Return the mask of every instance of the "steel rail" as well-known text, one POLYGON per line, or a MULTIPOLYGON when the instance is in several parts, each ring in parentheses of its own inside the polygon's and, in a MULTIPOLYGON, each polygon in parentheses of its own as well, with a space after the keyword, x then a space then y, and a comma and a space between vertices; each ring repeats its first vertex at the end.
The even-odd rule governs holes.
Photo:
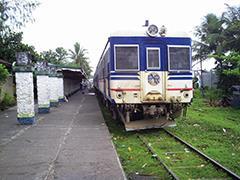
POLYGON ((156 153, 150 145, 149 147, 149 145, 138 133, 137 136, 140 140, 141 141, 142 141, 147 148, 149 152, 153 155, 156 155, 152 157, 155 157, 166 170, 171 177, 176 180, 180 180, 179 179, 176 175, 163 161, 156 153))
POLYGON ((175 138, 175 139, 179 141, 188 147, 192 150, 200 155, 213 164, 218 168, 223 170, 225 172, 231 177, 234 179, 240 180, 240 176, 239 176, 235 173, 230 170, 219 163, 215 160, 211 158, 191 145, 180 138, 169 131, 163 128, 163 130, 171 136, 175 138))

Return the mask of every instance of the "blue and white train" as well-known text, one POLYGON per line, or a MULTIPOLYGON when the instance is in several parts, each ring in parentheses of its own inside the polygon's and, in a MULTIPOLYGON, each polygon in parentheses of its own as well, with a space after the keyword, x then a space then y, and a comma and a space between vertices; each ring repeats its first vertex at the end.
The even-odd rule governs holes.
POLYGON ((160 33, 156 25, 151 25, 147 27, 147 31, 141 35, 114 35, 109 37, 95 72, 94 77, 94 85, 96 89, 110 108, 114 117, 120 117, 124 124, 127 131, 152 128, 156 128, 175 125, 174 119, 180 115, 183 108, 187 106, 191 102, 193 95, 191 60, 191 38, 187 37, 166 37, 160 33))

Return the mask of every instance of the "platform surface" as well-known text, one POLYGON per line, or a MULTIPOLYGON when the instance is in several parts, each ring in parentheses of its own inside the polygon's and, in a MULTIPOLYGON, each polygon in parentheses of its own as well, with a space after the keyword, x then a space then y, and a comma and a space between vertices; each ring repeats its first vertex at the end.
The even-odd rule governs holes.
POLYGON ((59 107, 51 109, 49 114, 40 115, 36 114, 37 122, 35 125, 27 126, 17 124, 16 115, 16 106, 0 113, 0 179, 14 179, 12 180, 21 179, 25 180, 32 179, 68 179, 80 179, 93 180, 97 179, 102 180, 118 180, 125 179, 125 176, 112 143, 110 135, 102 116, 96 97, 92 95, 84 94, 80 92, 71 97, 67 103, 62 103, 59 107))

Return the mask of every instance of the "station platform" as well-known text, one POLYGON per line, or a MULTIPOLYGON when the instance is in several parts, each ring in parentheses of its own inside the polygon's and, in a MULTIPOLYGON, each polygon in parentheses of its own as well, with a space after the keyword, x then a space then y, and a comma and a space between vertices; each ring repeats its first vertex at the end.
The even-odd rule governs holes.
POLYGON ((78 180, 82 179, 91 180, 121 180, 126 178, 111 140, 111 137, 105 123, 100 110, 96 97, 86 93, 79 92, 70 97, 68 102, 60 104, 57 108, 51 108, 50 113, 41 115, 36 113, 37 123, 33 125, 27 126, 17 124, 16 115, 16 106, 0 113, 0 179, 14 179, 12 180, 21 179, 26 180, 31 179, 40 180, 61 179, 65 179, 69 180, 74 179, 78 180))

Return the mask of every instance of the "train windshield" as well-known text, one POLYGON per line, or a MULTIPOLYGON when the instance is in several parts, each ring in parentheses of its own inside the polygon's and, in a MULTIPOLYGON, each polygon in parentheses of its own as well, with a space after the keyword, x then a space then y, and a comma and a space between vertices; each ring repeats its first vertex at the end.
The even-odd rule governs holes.
POLYGON ((115 48, 115 58, 116 70, 137 70, 139 69, 139 65, 138 60, 139 59, 138 54, 138 46, 128 46, 116 45, 115 48))
POLYGON ((172 71, 176 70, 179 71, 187 71, 191 70, 190 55, 191 55, 190 48, 189 46, 170 46, 168 47, 169 55, 169 70, 172 71))
POLYGON ((147 68, 150 69, 159 69, 160 67, 160 48, 147 48, 147 68))

